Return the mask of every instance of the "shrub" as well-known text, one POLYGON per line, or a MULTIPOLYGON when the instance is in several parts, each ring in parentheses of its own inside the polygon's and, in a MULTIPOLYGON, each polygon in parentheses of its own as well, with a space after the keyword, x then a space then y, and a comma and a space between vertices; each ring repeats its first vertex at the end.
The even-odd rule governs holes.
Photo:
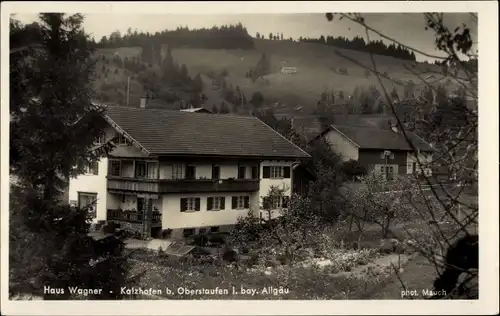
POLYGON ((162 238, 165 239, 166 239, 170 238, 172 233, 172 229, 164 229, 163 231, 162 229, 161 235, 162 233, 162 238))
POLYGON ((232 250, 227 250, 223 255, 223 260, 229 262, 237 262, 239 258, 238 257, 238 253, 235 251, 231 249, 232 250))
POLYGON ((341 68, 338 68, 338 72, 343 75, 348 75, 348 71, 347 68, 343 67, 339 67, 341 68))

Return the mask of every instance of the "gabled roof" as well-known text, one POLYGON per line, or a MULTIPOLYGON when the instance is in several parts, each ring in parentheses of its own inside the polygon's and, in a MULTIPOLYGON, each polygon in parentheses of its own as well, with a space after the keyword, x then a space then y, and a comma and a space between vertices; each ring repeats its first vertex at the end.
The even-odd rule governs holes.
MULTIPOLYGON (((336 130, 342 134, 342 135, 350 140, 361 149, 375 149, 398 150, 411 151, 412 149, 402 133, 397 133, 391 130, 373 127, 349 126, 332 125, 315 138, 321 137, 331 130, 336 130)), ((416 149, 424 151, 433 151, 433 148, 425 141, 413 133, 406 131, 406 133, 413 145, 416 149)))
POLYGON ((112 106, 108 106, 106 114, 108 121, 115 124, 151 155, 180 155, 253 157, 286 158, 298 159, 305 158, 310 158, 310 155, 289 141, 257 118, 249 116, 221 115, 152 109, 112 106))

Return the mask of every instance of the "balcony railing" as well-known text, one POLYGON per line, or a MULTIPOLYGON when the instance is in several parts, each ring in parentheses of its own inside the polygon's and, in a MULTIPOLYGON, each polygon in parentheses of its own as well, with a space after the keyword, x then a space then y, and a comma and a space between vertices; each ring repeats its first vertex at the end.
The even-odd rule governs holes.
POLYGON ((159 181, 159 193, 184 193, 223 192, 240 192, 259 191, 259 179, 222 179, 218 180, 212 179, 187 179, 169 180, 163 179, 159 181))
POLYGON ((112 176, 107 176, 108 180, 108 189, 115 190, 126 191, 143 192, 158 193, 158 179, 146 179, 132 178, 112 176))
MULTIPOLYGON (((144 212, 126 210, 112 209, 107 209, 107 220, 119 221, 133 223, 143 223, 145 219, 144 212)), ((152 215, 152 224, 161 224, 161 213, 153 210, 152 215)))
POLYGON ((213 179, 144 179, 121 177, 113 176, 108 176, 108 190, 148 193, 188 193, 221 192, 253 192, 259 190, 259 179, 221 179, 219 180, 213 179))

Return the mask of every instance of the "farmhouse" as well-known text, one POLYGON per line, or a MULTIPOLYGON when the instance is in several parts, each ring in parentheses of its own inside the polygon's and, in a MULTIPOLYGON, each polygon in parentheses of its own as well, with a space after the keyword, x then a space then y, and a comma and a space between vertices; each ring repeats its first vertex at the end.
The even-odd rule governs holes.
POLYGON ((281 72, 284 74, 293 74, 297 73, 297 68, 295 67, 282 67, 281 72))
POLYGON ((430 175, 432 172, 429 165, 432 160, 432 156, 433 148, 423 140, 414 134, 406 132, 410 139, 418 154, 416 156, 401 131, 396 126, 392 126, 390 130, 377 127, 347 126, 331 125, 310 142, 313 142, 320 138, 325 139, 332 147, 332 149, 340 155, 344 161, 351 160, 356 160, 370 172, 379 172, 384 177, 388 179, 393 179, 398 175, 419 173, 423 170, 426 175, 430 175), (417 165, 419 161, 422 165, 417 165))
POLYGON ((272 203, 276 208, 285 207, 292 190, 293 167, 310 156, 255 117, 222 115, 130 107, 108 106, 104 120, 108 123, 100 143, 111 141, 117 144, 116 148, 99 162, 89 166, 87 174, 69 180, 69 202, 82 206, 97 200, 93 221, 102 223, 112 221, 127 229, 135 231, 146 237, 155 235, 164 230, 171 230, 173 238, 193 235, 197 233, 227 231, 235 224, 238 218, 251 212, 256 216, 268 216, 268 212, 262 212, 260 206, 263 199, 268 193, 271 186, 286 187, 285 198, 272 203))

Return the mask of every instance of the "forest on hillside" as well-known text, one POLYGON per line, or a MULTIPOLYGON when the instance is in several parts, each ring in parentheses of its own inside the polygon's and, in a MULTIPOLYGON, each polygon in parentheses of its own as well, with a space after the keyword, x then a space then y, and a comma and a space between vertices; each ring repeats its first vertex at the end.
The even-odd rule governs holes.
POLYGON ((121 34, 118 30, 107 36, 103 36, 97 44, 97 48, 111 48, 139 46, 147 50, 160 50, 162 45, 166 44, 170 48, 184 47, 195 48, 218 49, 254 49, 254 44, 252 38, 248 33, 246 28, 240 23, 233 25, 225 25, 220 27, 214 26, 210 28, 190 29, 187 27, 179 27, 174 30, 166 30, 154 33, 133 31, 130 27, 126 34, 121 34))
POLYGON ((299 38, 299 42, 311 43, 315 43, 330 46, 359 51, 380 55, 388 56, 404 60, 416 61, 416 57, 413 52, 399 45, 391 44, 387 45, 380 40, 367 42, 361 37, 357 36, 352 39, 340 36, 339 37, 327 36, 326 37, 322 35, 318 38, 299 38))
MULTIPOLYGON (((144 52, 143 60, 146 62, 154 62, 154 58, 160 54, 162 45, 166 45, 170 48, 182 47, 212 49, 239 49, 250 50, 254 48, 254 42, 247 30, 241 23, 234 25, 225 25, 220 27, 214 26, 210 28, 190 29, 187 27, 179 27, 174 30, 166 30, 154 33, 133 31, 130 27, 126 34, 121 34, 118 30, 108 36, 104 36, 96 44, 96 48, 142 47, 144 52)), ((387 45, 380 40, 367 42, 361 37, 357 36, 351 39, 340 36, 336 37, 330 36, 320 36, 319 38, 299 37, 298 42, 314 43, 393 57, 398 59, 416 61, 415 54, 400 45, 391 44, 387 45)), ((291 38, 284 38, 283 33, 274 34, 270 33, 269 40, 294 40, 291 38)), ((261 39, 265 39, 264 35, 257 32, 256 38, 261 39)))

